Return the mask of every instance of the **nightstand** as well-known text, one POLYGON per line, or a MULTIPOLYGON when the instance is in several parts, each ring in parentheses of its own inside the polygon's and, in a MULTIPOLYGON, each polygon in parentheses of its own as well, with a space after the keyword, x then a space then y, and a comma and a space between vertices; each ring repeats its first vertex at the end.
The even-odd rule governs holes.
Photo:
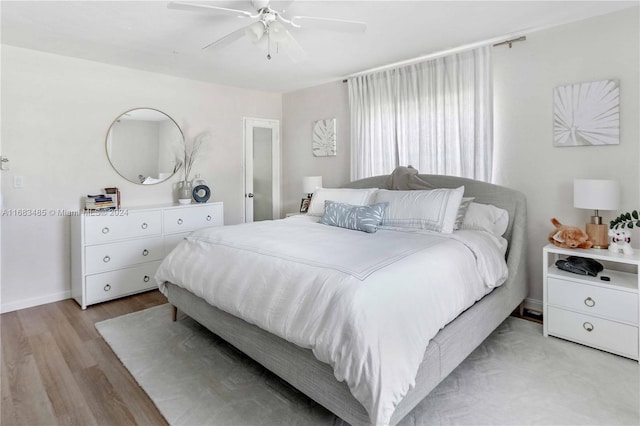
POLYGON ((640 256, 637 252, 632 255, 617 254, 601 249, 566 249, 550 244, 543 248, 543 305, 544 313, 543 332, 544 336, 555 336, 636 360, 639 358, 639 308, 640 302, 639 293, 640 283, 638 271, 640 256), (554 265, 557 260, 569 256, 576 256, 594 259, 605 264, 605 270, 594 277, 571 273, 559 269, 554 265), (601 280, 603 276, 608 277, 609 281, 601 280), (632 272, 621 272, 628 268, 632 272), (625 269, 622 265, 628 265, 625 269))

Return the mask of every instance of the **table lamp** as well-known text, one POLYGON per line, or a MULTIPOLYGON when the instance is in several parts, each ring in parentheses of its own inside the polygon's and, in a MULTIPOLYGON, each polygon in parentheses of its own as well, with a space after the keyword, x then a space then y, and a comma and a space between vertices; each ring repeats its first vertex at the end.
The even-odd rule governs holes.
POLYGON ((599 214, 599 210, 618 210, 620 201, 620 188, 617 181, 609 180, 585 179, 574 179, 574 208, 591 209, 596 212, 591 218, 590 222, 586 224, 586 232, 594 248, 604 249, 608 247, 608 232, 609 226, 602 223, 602 218, 599 214))
POLYGON ((311 198, 316 189, 317 188, 321 188, 323 183, 322 182, 322 176, 307 176, 303 178, 303 193, 307 194, 307 198, 311 198))

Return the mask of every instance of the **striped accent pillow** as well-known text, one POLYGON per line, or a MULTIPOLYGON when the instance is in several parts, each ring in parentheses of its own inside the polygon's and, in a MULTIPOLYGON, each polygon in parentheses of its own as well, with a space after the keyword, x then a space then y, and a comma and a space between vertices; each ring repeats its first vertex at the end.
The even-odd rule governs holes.
POLYGON ((321 217, 319 222, 323 224, 370 233, 375 233, 383 219, 386 208, 388 203, 381 203, 365 206, 358 206, 325 200, 325 212, 321 217))
POLYGON ((403 228, 427 230, 448 234, 453 232, 456 219, 464 191, 464 186, 454 189, 413 190, 405 191, 388 190, 380 189, 376 194, 376 203, 388 201, 389 205, 381 226, 392 228, 403 228))

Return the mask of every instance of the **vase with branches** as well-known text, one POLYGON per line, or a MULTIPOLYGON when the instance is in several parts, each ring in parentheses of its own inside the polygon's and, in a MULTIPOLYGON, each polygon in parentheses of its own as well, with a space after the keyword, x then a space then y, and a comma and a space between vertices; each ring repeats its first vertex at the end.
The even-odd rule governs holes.
POLYGON ((182 143, 180 151, 177 155, 177 162, 181 163, 184 173, 183 180, 178 185, 178 198, 180 203, 190 203, 192 196, 192 186, 190 178, 194 163, 195 163, 198 156, 210 135, 207 131, 199 134, 190 140, 184 139, 182 143))

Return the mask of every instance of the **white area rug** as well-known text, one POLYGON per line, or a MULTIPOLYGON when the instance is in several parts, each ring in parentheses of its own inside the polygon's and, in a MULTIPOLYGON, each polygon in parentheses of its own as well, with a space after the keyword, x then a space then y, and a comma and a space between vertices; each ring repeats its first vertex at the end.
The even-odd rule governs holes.
MULTIPOLYGON (((637 362, 555 338, 543 338, 540 324, 509 317, 490 337, 402 421, 401 425, 468 425, 491 424, 497 425, 554 424, 638 425, 640 421, 639 409, 639 368, 637 362)), ((170 305, 165 305, 97 323, 97 329, 171 425, 336 425, 341 421, 189 318, 171 322, 170 305)))

